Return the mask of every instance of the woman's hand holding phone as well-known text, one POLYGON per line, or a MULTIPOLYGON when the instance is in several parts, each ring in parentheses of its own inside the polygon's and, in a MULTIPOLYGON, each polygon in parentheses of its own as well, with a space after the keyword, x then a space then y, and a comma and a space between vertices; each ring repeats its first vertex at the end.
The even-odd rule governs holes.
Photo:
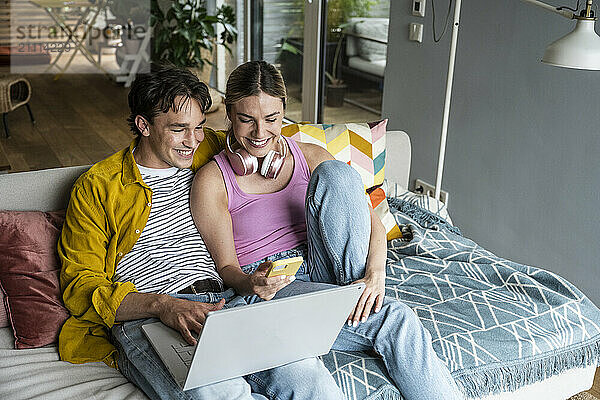
POLYGON ((272 268, 272 262, 264 262, 253 273, 249 275, 249 282, 251 290, 254 293, 264 300, 269 300, 273 298, 277 292, 295 280, 295 276, 280 275, 278 276, 267 276, 268 271, 272 268))

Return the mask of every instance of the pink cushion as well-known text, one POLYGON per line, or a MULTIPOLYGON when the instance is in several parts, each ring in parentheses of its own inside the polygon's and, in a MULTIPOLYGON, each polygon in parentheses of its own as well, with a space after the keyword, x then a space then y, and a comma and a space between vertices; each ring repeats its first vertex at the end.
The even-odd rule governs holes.
POLYGON ((56 342, 62 325, 69 315, 62 302, 58 275, 60 270, 56 247, 58 238, 64 219, 64 212, 32 212, 0 211, 0 285, 5 294, 8 316, 15 335, 15 347, 19 349, 38 347, 56 342))

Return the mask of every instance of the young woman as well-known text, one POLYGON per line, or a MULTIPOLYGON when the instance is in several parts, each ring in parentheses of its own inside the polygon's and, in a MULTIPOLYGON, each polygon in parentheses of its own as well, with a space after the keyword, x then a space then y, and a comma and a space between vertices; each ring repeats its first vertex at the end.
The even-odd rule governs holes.
POLYGON ((231 122, 226 149, 196 173, 191 194, 191 209, 194 220, 226 285, 232 287, 241 295, 256 296, 264 300, 308 292, 332 285, 345 285, 362 280, 366 288, 333 346, 337 350, 374 350, 381 355, 391 377, 405 399, 451 400, 463 398, 449 372, 437 357, 431 345, 431 336, 410 308, 398 301, 384 297, 386 250, 385 230, 378 218, 367 204, 359 174, 346 164, 335 160, 325 149, 312 144, 297 143, 280 135, 286 100, 286 89, 281 75, 276 68, 263 61, 253 61, 241 65, 231 73, 227 85, 225 102, 228 117, 231 122), (306 261, 295 278, 266 277, 268 261, 302 255, 306 261))

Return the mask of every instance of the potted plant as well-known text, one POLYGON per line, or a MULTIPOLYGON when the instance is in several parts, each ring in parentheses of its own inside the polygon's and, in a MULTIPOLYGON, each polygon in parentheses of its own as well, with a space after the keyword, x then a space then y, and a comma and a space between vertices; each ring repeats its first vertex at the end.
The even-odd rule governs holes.
POLYGON ((237 39, 237 31, 235 27, 235 14, 232 7, 225 5, 216 10, 215 15, 211 15, 207 12, 205 0, 174 0, 168 3, 165 12, 157 0, 152 0, 151 12, 152 16, 151 21, 153 33, 152 60, 166 60, 177 66, 190 68, 198 74, 201 80, 208 83, 212 68, 214 49, 216 45, 222 45, 227 51, 231 53, 230 45, 237 39), (216 26, 223 27, 220 36, 217 32, 216 26), (198 71, 202 71, 201 75, 198 71))

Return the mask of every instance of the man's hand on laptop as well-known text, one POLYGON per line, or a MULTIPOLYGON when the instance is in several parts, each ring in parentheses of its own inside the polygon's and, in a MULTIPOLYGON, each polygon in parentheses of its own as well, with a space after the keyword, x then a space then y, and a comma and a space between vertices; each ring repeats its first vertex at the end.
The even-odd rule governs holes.
POLYGON ((164 303, 159 313, 160 320, 166 325, 180 332, 185 341, 191 345, 196 345, 196 339, 192 336, 192 332, 199 334, 201 331, 206 319, 206 313, 222 309, 225 304, 224 298, 218 303, 213 304, 209 303, 205 303, 169 297, 168 301, 164 303))
POLYGON ((251 292, 257 295, 264 300, 269 300, 273 298, 277 292, 295 280, 295 276, 287 276, 283 275, 270 277, 266 277, 266 274, 271 264, 270 262, 263 262, 252 274, 248 275, 248 282, 251 292))

